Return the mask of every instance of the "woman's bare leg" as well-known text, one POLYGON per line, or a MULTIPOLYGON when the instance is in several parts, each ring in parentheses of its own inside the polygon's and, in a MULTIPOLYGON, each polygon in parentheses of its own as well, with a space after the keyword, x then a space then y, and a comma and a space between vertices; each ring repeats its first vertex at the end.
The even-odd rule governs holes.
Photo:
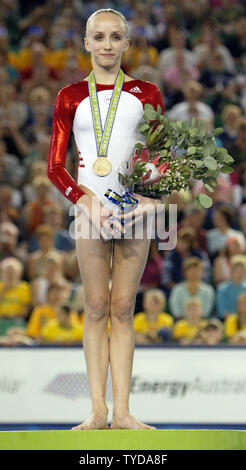
POLYGON ((112 240, 105 242, 102 238, 98 239, 86 239, 80 238, 76 240, 76 248, 80 272, 84 288, 84 323, 83 346, 85 357, 92 404, 92 413, 90 417, 80 425, 73 428, 73 430, 92 429, 108 429, 107 420, 108 410, 105 399, 107 378, 109 361, 109 344, 107 328, 109 313, 110 290, 109 287, 110 265, 112 250, 112 240))
MULTIPOLYGON (((149 250, 150 240, 146 238, 140 239, 128 239, 114 240, 114 244, 112 266, 112 283, 110 309, 111 335, 110 336, 110 362, 113 392, 113 415, 111 425, 111 429, 120 428, 141 429, 156 429, 155 427, 149 426, 139 421, 129 413, 129 399, 135 341, 135 336, 133 324, 133 318, 137 291, 146 263, 149 250)), ((146 236, 146 226, 144 232, 146 236)))

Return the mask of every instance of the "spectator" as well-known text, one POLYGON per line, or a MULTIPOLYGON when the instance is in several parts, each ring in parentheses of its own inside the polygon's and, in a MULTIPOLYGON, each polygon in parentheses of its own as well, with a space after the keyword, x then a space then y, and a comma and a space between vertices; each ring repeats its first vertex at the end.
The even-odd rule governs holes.
POLYGON ((59 204, 55 204, 51 206, 46 206, 44 209, 44 223, 53 227, 54 239, 54 245, 57 250, 64 252, 69 252, 75 249, 75 243, 69 234, 69 230, 65 229, 64 210, 59 204))
POLYGON ((203 223, 205 218, 206 212, 204 209, 196 207, 193 203, 187 205, 184 209, 183 217, 181 223, 181 227, 189 227, 195 230, 196 232, 197 241, 199 249, 200 249, 206 252, 207 250, 207 236, 206 231, 203 227, 203 223))
POLYGON ((215 345, 220 344, 223 340, 224 331, 223 324, 220 320, 213 318, 212 319, 208 319, 206 325, 200 329, 196 335, 191 339, 189 344, 196 344, 215 345))
POLYGON ((25 127, 24 134, 27 141, 31 144, 28 151, 25 156, 29 156, 32 150, 31 145, 34 145, 48 135, 49 135, 49 126, 51 114, 52 109, 50 105, 51 99, 51 94, 49 90, 46 86, 44 86, 45 81, 43 81, 42 86, 37 86, 31 89, 31 91, 27 94, 27 98, 29 115, 28 126, 25 127))
POLYGON ((21 263, 25 264, 27 259, 27 253, 26 249, 25 244, 18 243, 19 231, 18 227, 14 223, 7 221, 0 224, 0 261, 6 258, 10 257, 14 257, 18 259, 21 263))
POLYGON ((40 176, 46 178, 47 172, 47 162, 41 161, 43 160, 38 160, 33 158, 32 165, 30 169, 30 174, 28 177, 29 181, 27 181, 23 188, 23 191, 25 202, 30 202, 34 199, 36 199, 36 191, 34 183, 34 181, 38 176, 40 180, 40 176))
MULTIPOLYGON (((246 54, 246 17, 240 17, 239 16, 238 21, 234 22, 233 34, 227 34, 225 37, 225 43, 228 48, 235 59, 238 61, 246 54)), ((235 8, 234 4, 232 8, 235 8)))
POLYGON ((233 236, 238 237, 244 244, 244 235, 241 231, 231 228, 234 222, 234 213, 233 209, 228 206, 222 204, 214 208, 213 215, 213 221, 215 229, 208 230, 207 235, 207 243, 208 251, 211 257, 215 257, 215 255, 219 254, 225 248, 227 239, 233 236))
POLYGON ((219 136, 222 141, 223 146, 227 148, 234 142, 238 135, 238 119, 242 116, 242 112, 240 107, 232 104, 225 106, 222 115, 223 129, 223 133, 219 136))
POLYGON ((211 108, 200 100, 201 96, 203 92, 203 88, 201 84, 195 81, 190 80, 185 83, 183 89, 185 99, 186 100, 176 105, 168 112, 168 116, 175 121, 180 120, 182 121, 187 120, 190 124, 194 116, 197 124, 197 126, 202 119, 205 123, 208 131, 212 131, 214 124, 214 114, 211 108))
POLYGON ((241 293, 246 292, 246 255, 235 255, 231 260, 231 280, 229 281, 223 282, 218 285, 216 295, 216 308, 219 318, 223 320, 227 315, 235 313, 236 309, 237 301, 238 297, 241 293))
POLYGON ((182 89, 184 83, 190 80, 198 81, 200 74, 197 68, 193 65, 188 65, 185 61, 185 55, 184 51, 179 51, 179 49, 176 53, 175 61, 174 65, 167 67, 164 71, 163 76, 163 80, 166 85, 169 89, 174 91, 182 89))
POLYGON ((1 175, 1 179, 6 182, 14 186, 19 187, 23 183, 25 176, 25 170, 23 166, 19 162, 18 158, 14 155, 8 154, 6 144, 4 140, 0 140, 0 165, 2 169, 1 175))
MULTIPOLYGON (((49 285, 47 295, 47 302, 43 305, 35 307, 30 316, 27 326, 26 330, 26 334, 30 337, 37 339, 39 336, 42 328, 48 320, 52 320, 57 318, 59 308, 64 302, 64 286, 60 281, 54 282, 49 285)), ((79 317, 77 312, 72 312, 71 316, 72 322, 79 322, 79 317)))
POLYGON ((179 283, 172 288, 169 300, 169 305, 174 318, 185 317, 185 301, 191 297, 197 297, 201 300, 202 306, 203 316, 207 318, 213 312, 215 294, 213 287, 205 283, 201 282, 202 277, 203 265, 200 258, 193 256, 184 260, 182 265, 185 281, 179 283))
POLYGON ((179 58, 182 52, 183 59, 187 67, 194 67, 196 60, 194 53, 187 49, 186 48, 186 43, 185 36, 181 30, 172 29, 170 36, 170 41, 171 47, 163 50, 159 55, 158 63, 157 65, 160 77, 163 77, 164 72, 169 68, 174 66, 177 62, 177 54, 179 58))
POLYGON ((201 42, 192 50, 196 57, 196 63, 199 68, 202 72, 209 63, 210 65, 211 59, 215 52, 220 53, 223 59, 223 64, 226 70, 231 73, 235 73, 235 65, 234 60, 230 52, 221 42, 219 36, 218 31, 215 26, 207 23, 203 29, 203 33, 201 37, 201 42))
POLYGON ((237 299, 237 308, 235 313, 228 314, 225 319, 225 335, 229 342, 238 331, 246 331, 246 292, 245 292, 241 294, 240 294, 237 299))
MULTIPOLYGON (((37 142, 33 143, 29 153, 23 160, 23 164, 26 170, 27 178, 32 180, 35 176, 39 176, 36 172, 36 163, 40 164, 40 162, 43 163, 43 166, 47 167, 47 160, 50 140, 50 136, 47 134, 39 137, 37 142), (33 170, 33 166, 35 166, 35 171, 33 170)), ((30 200, 30 198, 26 197, 26 200, 30 200)), ((68 162, 69 160, 69 154, 68 156, 68 162)), ((38 174, 43 174, 43 172, 42 172, 38 174)))
POLYGON ((206 98, 206 102, 210 105, 215 113, 220 114, 222 111, 227 99, 227 86, 235 75, 232 72, 228 71, 225 64, 222 52, 215 49, 215 51, 211 53, 210 60, 206 67, 204 68, 200 78, 200 83, 204 86, 205 90, 204 94, 206 98))
POLYGON ((177 239, 177 244, 176 248, 171 251, 166 253, 164 259, 164 263, 162 273, 162 282, 163 288, 168 289, 172 288, 176 284, 182 282, 184 279, 184 274, 182 269, 182 265, 185 259, 189 259, 191 257, 199 257, 202 261, 203 267, 202 276, 202 280, 207 283, 210 279, 211 271, 211 264, 209 259, 207 253, 199 248, 197 239, 197 235, 195 229, 191 227, 183 227, 178 230, 177 239))
POLYGON ((230 343, 234 345, 246 345, 246 332, 244 331, 238 331, 231 339, 230 343))
POLYGON ((166 298, 163 292, 159 289, 152 289, 154 288, 145 291, 143 301, 144 311, 136 314, 134 317, 134 321, 135 339, 137 344, 141 344, 144 343, 149 344, 161 341, 158 335, 158 331, 163 328, 171 329, 173 324, 173 320, 170 314, 165 313, 166 298))
POLYGON ((14 325, 22 327, 25 326, 26 318, 29 312, 31 301, 31 289, 29 283, 25 281, 22 281, 23 267, 20 261, 13 257, 3 259, 0 264, 1 279, 0 284, 0 335, 4 336, 9 328, 14 325))
POLYGON ((63 290, 63 298, 64 302, 68 302, 73 310, 80 312, 82 312, 84 308, 84 294, 83 285, 72 282, 67 279, 64 275, 63 268, 60 257, 54 252, 47 256, 44 269, 44 274, 40 276, 34 278, 31 283, 33 303, 33 306, 44 305, 47 301, 47 294, 49 285, 54 282, 57 283, 62 284, 63 290))
POLYGON ((54 248, 54 237, 52 228, 48 225, 42 224, 36 229, 35 233, 37 236, 38 241, 39 249, 30 254, 28 259, 27 266, 27 272, 29 279, 32 279, 43 274, 47 257, 51 254, 54 253, 60 258, 60 262, 64 270, 65 267, 65 255, 63 252, 59 251, 54 248))
POLYGON ((186 300, 184 304, 185 318, 183 319, 177 320, 173 328, 173 339, 184 344, 185 344, 187 339, 191 340, 201 328, 205 326, 206 321, 203 317, 202 303, 200 299, 196 297, 191 297, 186 300))
POLYGON ((36 198, 32 201, 28 202, 24 207, 23 212, 27 229, 27 235, 31 235, 39 225, 44 223, 44 208, 49 205, 53 205, 54 201, 50 197, 49 191, 51 183, 47 177, 42 176, 38 176, 34 179, 33 183, 36 194, 36 198))
POLYGON ((48 320, 46 324, 42 328, 40 332, 39 340, 43 343, 52 343, 68 345, 74 344, 78 343, 81 344, 83 335, 83 328, 81 322, 72 322, 72 313, 69 306, 64 304, 58 308, 57 314, 57 318, 52 320, 48 320))
POLYGON ((63 282, 68 283, 64 276, 64 272, 61 258, 55 252, 51 252, 45 259, 43 275, 35 277, 31 282, 33 301, 33 306, 36 306, 44 304, 47 302, 47 294, 49 285, 53 283, 58 283, 63 282))
POLYGON ((2 183, 0 187, 0 222, 9 221, 13 221, 18 219, 18 211, 22 204, 22 197, 21 192, 13 187, 9 184, 2 183))
POLYGON ((207 323, 208 324, 203 327, 203 329, 205 336, 206 344, 209 345, 214 345, 219 344, 223 341, 224 331, 223 324, 220 320, 216 319, 209 319, 207 323))
POLYGON ((222 283, 220 282, 231 280, 231 258, 235 255, 241 255, 245 254, 245 241, 240 238, 236 236, 232 236, 227 239, 225 248, 222 253, 215 258, 213 265, 213 279, 215 284, 222 283))
POLYGON ((136 35, 132 37, 132 46, 128 50, 123 53, 122 58, 122 66, 125 65, 124 69, 127 69, 127 73, 135 75, 134 73, 136 69, 141 66, 146 66, 155 67, 158 59, 158 52, 155 47, 153 47, 145 37, 140 35, 136 35))

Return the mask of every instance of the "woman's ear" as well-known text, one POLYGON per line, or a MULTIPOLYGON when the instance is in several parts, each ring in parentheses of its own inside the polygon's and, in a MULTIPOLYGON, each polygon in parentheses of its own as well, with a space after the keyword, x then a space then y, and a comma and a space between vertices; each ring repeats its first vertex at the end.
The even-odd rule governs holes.
POLYGON ((87 52, 91 52, 88 39, 87 37, 84 37, 84 45, 87 52))
POLYGON ((130 43, 130 38, 129 38, 125 41, 124 50, 123 48, 124 51, 128 50, 130 43))

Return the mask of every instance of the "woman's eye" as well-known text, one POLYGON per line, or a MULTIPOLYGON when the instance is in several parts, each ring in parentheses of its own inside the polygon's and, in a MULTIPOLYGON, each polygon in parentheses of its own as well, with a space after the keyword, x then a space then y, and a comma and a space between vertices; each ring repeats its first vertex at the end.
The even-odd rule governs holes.
MULTIPOLYGON (((122 38, 118 36, 113 36, 113 40, 114 39, 120 40, 122 38)), ((96 36, 95 39, 98 40, 102 39, 102 36, 96 36)))

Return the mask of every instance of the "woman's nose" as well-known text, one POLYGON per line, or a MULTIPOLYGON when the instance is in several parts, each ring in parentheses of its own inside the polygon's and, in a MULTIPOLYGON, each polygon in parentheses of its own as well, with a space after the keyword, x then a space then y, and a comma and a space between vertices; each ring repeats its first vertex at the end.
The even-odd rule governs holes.
POLYGON ((104 47, 106 49, 111 49, 111 39, 109 38, 105 38, 105 42, 104 47))

